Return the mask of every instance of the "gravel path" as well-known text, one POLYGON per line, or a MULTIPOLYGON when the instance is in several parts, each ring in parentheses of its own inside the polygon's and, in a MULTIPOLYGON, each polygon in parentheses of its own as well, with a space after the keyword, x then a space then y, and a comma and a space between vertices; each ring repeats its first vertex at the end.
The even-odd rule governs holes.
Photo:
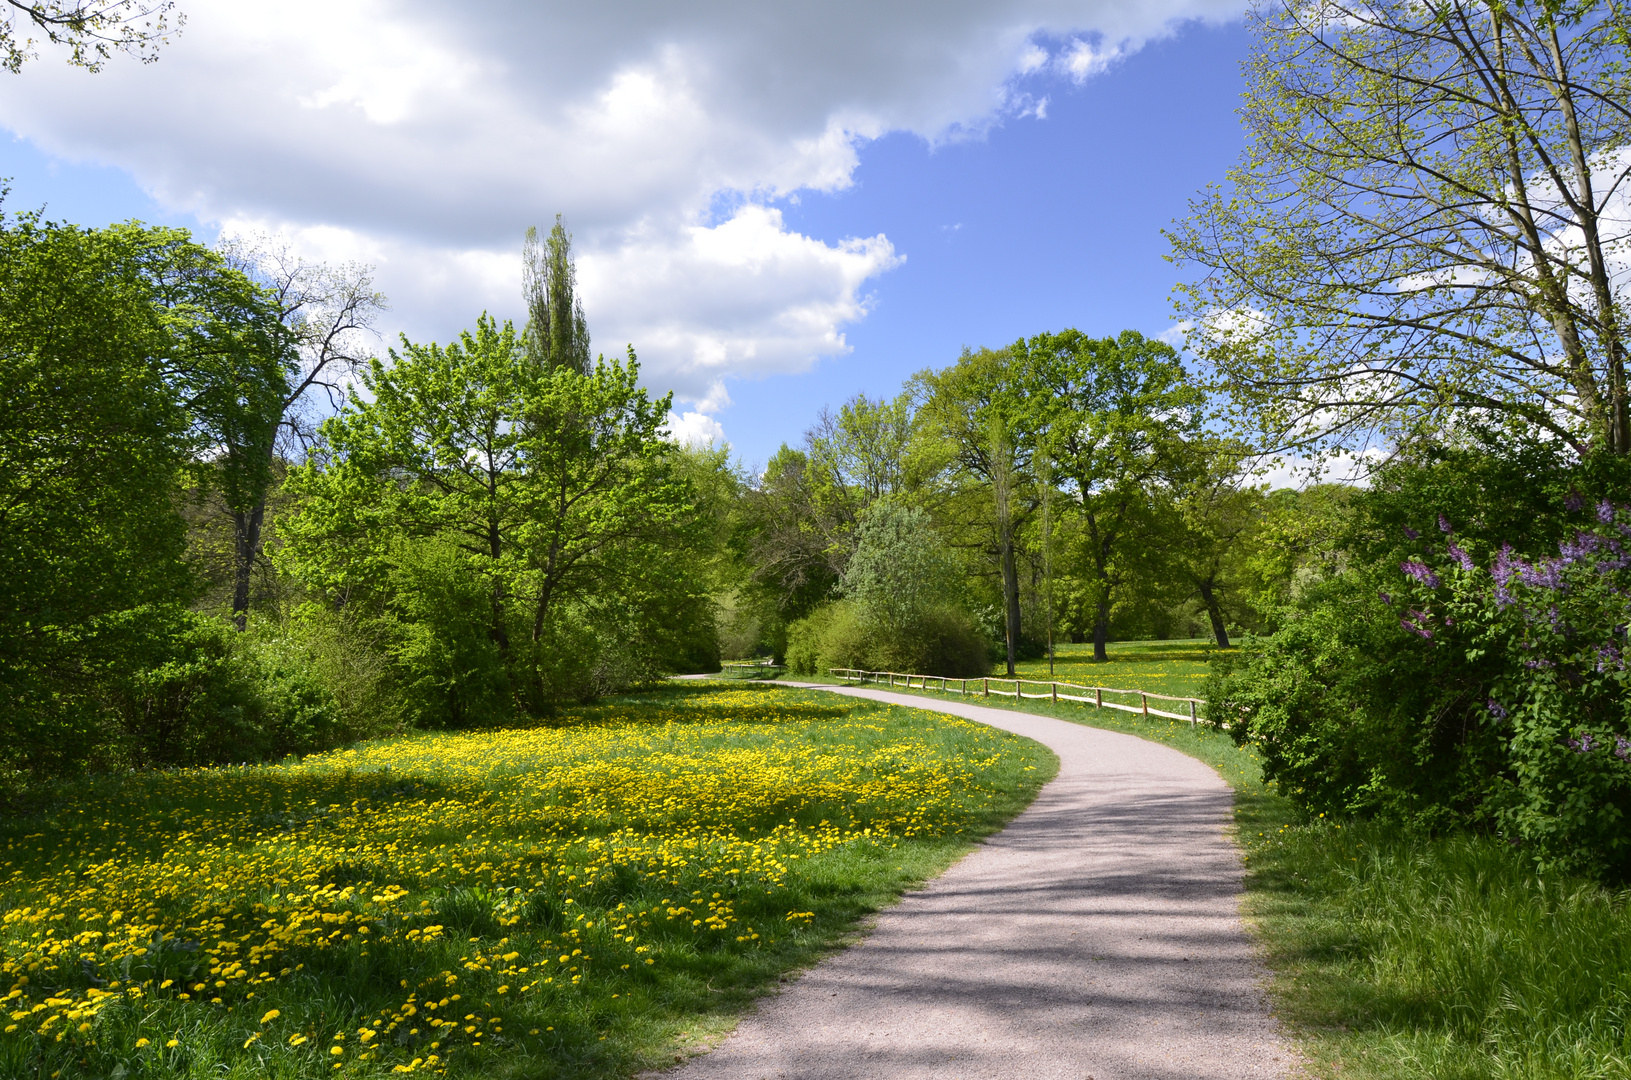
POLYGON ((863 941, 811 969, 777 996, 764 1000, 716 1050, 662 1075, 665 1080, 915 1080, 919 1078, 1019 1078, 1023 1080, 1196 1080, 1285 1077, 1294 1064, 1260 987, 1263 974, 1237 912, 1243 863, 1224 831, 1231 809, 1231 790, 1211 769, 1177 751, 1137 738, 1034 715, 855 688, 838 692, 963 716, 1034 739, 1058 753, 1061 771, 1024 813, 941 876, 881 914, 863 941))

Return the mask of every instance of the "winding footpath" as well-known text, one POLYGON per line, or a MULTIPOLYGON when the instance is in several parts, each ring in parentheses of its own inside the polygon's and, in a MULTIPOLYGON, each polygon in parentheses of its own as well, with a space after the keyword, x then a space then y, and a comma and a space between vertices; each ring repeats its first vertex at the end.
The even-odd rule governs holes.
POLYGON ((861 942, 814 967, 751 1013, 715 1051, 660 1075, 666 1080, 1033 1080, 1236 1080, 1288 1077, 1295 1060, 1269 1011, 1261 969, 1238 912, 1244 865, 1225 830, 1231 816, 1231 790, 1209 767, 1172 749, 1130 736, 1022 713, 859 688, 811 687, 957 715, 1034 739, 1059 755, 1061 769, 1028 809, 938 878, 881 914, 861 942))

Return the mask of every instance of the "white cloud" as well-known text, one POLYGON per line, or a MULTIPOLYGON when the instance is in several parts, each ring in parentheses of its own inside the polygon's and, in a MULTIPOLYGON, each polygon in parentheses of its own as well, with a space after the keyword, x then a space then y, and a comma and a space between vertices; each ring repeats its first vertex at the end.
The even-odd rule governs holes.
POLYGON ((722 425, 713 417, 697 411, 688 411, 681 414, 670 413, 667 423, 668 436, 671 440, 685 446, 702 447, 728 445, 722 425))
POLYGON ((901 261, 887 238, 812 238, 790 232, 767 200, 852 184, 860 144, 894 130, 936 141, 969 137, 1008 117, 1045 116, 1047 99, 1021 91, 1015 79, 1085 78, 1186 18, 1234 18, 1239 0, 965 0, 882 5, 843 0, 821 5, 663 4, 443 4, 420 0, 190 0, 187 28, 152 66, 116 62, 94 77, 47 56, 0 83, 0 114, 6 127, 62 158, 121 166, 163 203, 229 227, 283 230, 311 256, 375 262, 397 326, 418 338, 446 339, 484 310, 518 316, 520 233, 565 211, 577 238, 583 295, 598 347, 610 353, 632 339, 652 385, 718 408, 726 379, 795 370, 847 350, 842 329, 867 313, 867 283, 901 261))
POLYGON ((1371 474, 1387 458, 1383 451, 1374 447, 1368 447, 1356 454, 1343 451, 1316 458, 1306 458, 1298 456, 1282 456, 1267 464, 1266 472, 1253 478, 1255 483, 1263 483, 1274 489, 1285 488, 1303 489, 1314 483, 1337 483, 1360 487, 1369 487, 1371 474))

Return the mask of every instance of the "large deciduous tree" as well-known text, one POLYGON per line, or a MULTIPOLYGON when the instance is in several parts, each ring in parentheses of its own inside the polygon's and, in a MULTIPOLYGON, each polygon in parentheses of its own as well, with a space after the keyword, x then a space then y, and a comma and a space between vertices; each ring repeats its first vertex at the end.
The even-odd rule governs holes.
POLYGON ((1073 572, 1085 587, 1094 615, 1095 659, 1105 660, 1112 603, 1133 567, 1143 564, 1152 539, 1140 532, 1152 519, 1149 511, 1153 489, 1167 480, 1183 459, 1185 440, 1194 437, 1201 422, 1202 392, 1189 381, 1174 349, 1129 330, 1114 338, 1095 339, 1073 329, 1022 339, 1009 349, 1027 392, 1031 428, 1048 447, 1052 471, 1073 501, 1079 554, 1073 572))
POLYGON ((671 470, 672 445, 662 436, 670 399, 652 399, 637 386, 638 366, 631 349, 627 363, 601 362, 590 372, 537 366, 512 326, 485 319, 448 347, 405 344, 388 367, 375 359, 361 376, 367 397, 353 392, 342 413, 324 424, 325 445, 287 481, 302 503, 287 519, 279 561, 342 600, 355 593, 380 595, 388 617, 404 628, 423 680, 444 694, 447 721, 468 721, 473 649, 485 656, 523 710, 545 710, 561 691, 547 672, 568 651, 595 647, 582 636, 585 606, 621 607, 629 634, 661 637, 695 600, 684 567, 698 525, 689 486, 671 470), (481 627, 485 643, 473 643, 436 624, 439 617, 481 627))
POLYGON ((1225 185, 1200 199, 1171 235, 1176 258, 1202 272, 1180 291, 1180 307, 1195 327, 1190 341, 1257 424, 1283 443, 1394 440, 1404 431, 1452 428, 1469 421, 1513 424, 1564 441, 1580 452, 1631 453, 1626 376, 1626 245, 1631 239, 1631 85, 1624 62, 1631 15, 1623 4, 1593 0, 1503 0, 1489 3, 1315 0, 1310 3, 1261 3, 1249 18, 1257 42, 1246 65, 1248 151, 1225 185))
POLYGON ((255 481, 251 484, 236 483, 223 489, 222 498, 232 522, 232 612, 237 629, 245 629, 251 600, 253 574, 262 557, 268 502, 280 433, 294 447, 309 447, 315 438, 315 415, 339 408, 344 400, 344 379, 357 373, 372 355, 369 348, 375 318, 386 306, 385 297, 373 289, 371 268, 356 264, 330 265, 308 262, 292 252, 286 244, 259 244, 236 238, 221 246, 225 259, 263 287, 280 331, 277 356, 285 380, 274 400, 265 403, 254 439, 242 446, 242 452, 253 457, 237 470, 255 481))
POLYGON ((989 506, 990 518, 975 527, 983 534, 981 545, 993 560, 1000 580, 1003 604, 1008 676, 1014 676, 1022 632, 1020 585, 1017 561, 1018 537, 1039 503, 1030 466, 1039 430, 1036 401, 1027 394, 1023 368, 1010 350, 965 350, 958 363, 940 371, 927 370, 913 377, 922 398, 922 414, 929 437, 940 440, 947 463, 943 473, 951 491, 966 496, 975 488, 989 506))
POLYGON ((0 223, 0 448, 0 720, 6 759, 36 770, 83 763, 109 749, 108 710, 146 732, 167 707, 130 690, 151 672, 166 669, 191 632, 186 605, 196 596, 178 508, 182 479, 189 471, 206 474, 229 487, 253 487, 266 406, 281 392, 280 335, 264 292, 181 231, 128 224, 93 230, 45 222, 33 213, 0 223))

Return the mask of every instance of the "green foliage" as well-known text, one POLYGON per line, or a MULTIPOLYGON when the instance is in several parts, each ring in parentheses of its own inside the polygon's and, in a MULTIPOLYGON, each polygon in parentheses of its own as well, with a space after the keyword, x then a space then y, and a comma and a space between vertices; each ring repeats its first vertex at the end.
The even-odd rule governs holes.
POLYGON ((262 291, 182 232, 130 224, 86 231, 24 215, 0 224, 0 391, 9 405, 0 423, 0 722, 4 767, 34 773, 68 772, 87 765, 211 758, 251 712, 234 669, 206 628, 183 612, 196 587, 184 558, 184 525, 176 509, 187 470, 253 486, 265 480, 255 467, 231 465, 239 448, 269 440, 261 410, 281 386, 281 340, 262 291), (205 470, 197 463, 212 453, 222 462, 205 470))
POLYGON ((585 698, 672 667, 706 665, 715 648, 705 560, 710 529, 688 482, 674 471, 675 448, 661 436, 669 399, 652 400, 637 386, 638 363, 601 363, 590 373, 532 363, 513 328, 485 319, 447 348, 408 344, 389 368, 376 360, 363 378, 372 400, 354 394, 342 414, 324 424, 325 451, 291 473, 288 488, 304 501, 282 522, 279 564, 340 603, 370 612, 391 635, 391 649, 420 722, 463 726, 548 711, 562 699, 585 698))
POLYGON ((1353 572, 1310 589, 1270 637, 1248 641, 1238 657, 1222 657, 1214 662, 1219 674, 1207 687, 1208 715, 1261 754, 1264 775, 1295 804, 1309 812, 1378 815, 1396 823, 1432 829, 1487 822, 1486 804, 1501 751, 1477 719, 1490 669, 1442 651, 1416 649, 1416 639, 1399 628, 1397 613, 1379 598, 1373 579, 1353 572))
POLYGON ((1614 482, 1618 464, 1594 460, 1533 475, 1534 459, 1552 450, 1522 447, 1502 459, 1468 449, 1425 451, 1384 470, 1372 490, 1353 495, 1351 532, 1322 579, 1306 583, 1269 638, 1255 642, 1212 686, 1210 715, 1259 749, 1266 773, 1299 806, 1312 811, 1369 815, 1435 830, 1469 825, 1496 830, 1548 866, 1618 878, 1631 873, 1631 851, 1622 824, 1631 806, 1631 720, 1626 714, 1623 659, 1626 598, 1624 535, 1631 527, 1605 502, 1593 514, 1583 493, 1614 482), (1550 546, 1558 555, 1527 560, 1514 553, 1515 543, 1534 553, 1550 546))
POLYGON ((937 605, 925 608, 917 615, 909 634, 894 634, 867 618, 857 604, 841 601, 825 605, 789 626, 785 663, 793 673, 826 677, 831 668, 840 667, 941 675, 954 678, 982 676, 991 670, 991 642, 970 616, 954 607, 937 605))
POLYGON ((1583 455, 1592 447, 1630 454, 1623 285, 1613 269, 1622 231, 1612 195, 1621 173, 1609 165, 1626 148, 1631 91, 1623 67, 1628 15, 1622 5, 1583 0, 1467 5, 1394 0, 1255 5, 1247 18, 1255 44, 1244 66, 1246 151, 1224 185, 1204 192, 1171 235, 1175 256, 1197 272, 1178 292, 1193 351, 1206 357, 1242 418, 1268 433, 1273 445, 1325 436, 1371 446, 1495 417, 1522 430, 1545 432, 1583 455))
POLYGON ((858 528, 856 547, 841 578, 842 593, 855 604, 862 616, 885 632, 907 636, 925 611, 942 603, 955 588, 951 563, 932 529, 928 515, 923 510, 882 502, 874 504, 864 515, 858 528))
POLYGON ((1090 614, 1096 653, 1102 660, 1112 608, 1124 588, 1135 580, 1160 580, 1165 575, 1151 563, 1162 551, 1160 523, 1155 504, 1157 488, 1193 471, 1201 455, 1190 445, 1200 434, 1202 391, 1187 378, 1175 349, 1130 330, 1114 338, 1095 339, 1073 329, 1015 342, 1013 349, 1035 417, 1029 422, 1044 443, 1053 471, 1077 504, 1062 564, 1078 583, 1082 604, 1090 614))

